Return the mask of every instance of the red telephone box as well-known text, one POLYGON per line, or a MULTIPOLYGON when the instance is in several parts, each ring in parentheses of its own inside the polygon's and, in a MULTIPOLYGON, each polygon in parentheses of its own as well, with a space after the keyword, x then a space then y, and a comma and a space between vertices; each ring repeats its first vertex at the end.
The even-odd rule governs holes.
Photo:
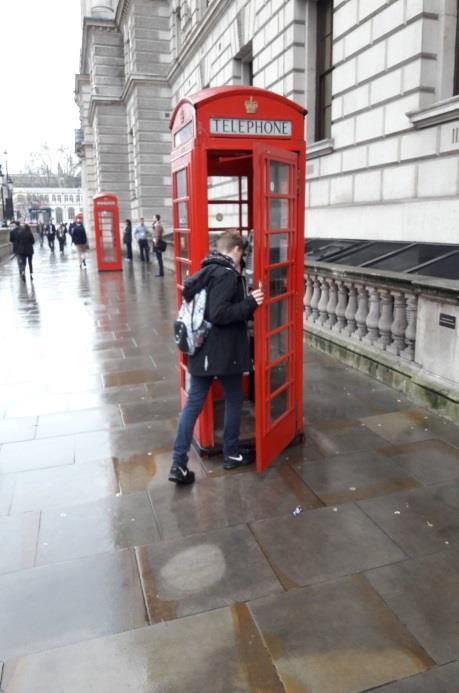
MULTIPOLYGON (((302 394, 303 277, 304 273, 304 197, 305 173, 304 108, 282 96, 254 87, 232 86, 207 89, 181 100, 175 108, 170 124, 173 140, 172 163, 173 219, 178 306, 184 279, 199 269, 202 260, 213 246, 218 235, 227 228, 238 228, 249 243, 247 281, 253 287, 263 286, 266 302, 255 312, 253 334, 254 376, 244 376, 246 396, 241 431, 241 441, 255 442, 257 471, 265 470, 288 444, 303 438, 302 394)), ((203 455, 219 451, 222 425, 222 393, 217 380, 211 389, 194 432, 194 440, 203 455)), ((182 407, 186 398, 187 384, 186 357, 180 354, 180 390, 182 407)))
POLYGON ((122 258, 120 236, 119 213, 117 196, 109 193, 102 193, 93 196, 95 240, 98 270, 103 271, 122 270, 122 258))

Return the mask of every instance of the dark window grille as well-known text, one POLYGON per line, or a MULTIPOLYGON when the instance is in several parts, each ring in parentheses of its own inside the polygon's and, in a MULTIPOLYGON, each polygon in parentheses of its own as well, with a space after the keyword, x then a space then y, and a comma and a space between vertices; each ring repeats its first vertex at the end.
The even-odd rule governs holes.
POLYGON ((459 95, 459 0, 457 1, 456 16, 456 30, 455 53, 455 63, 454 74, 453 95, 459 95))
POLYGON ((333 0, 320 0, 317 4, 317 96, 316 119, 316 140, 320 140, 330 138, 331 134, 332 77, 333 65, 332 57, 333 53, 333 0))

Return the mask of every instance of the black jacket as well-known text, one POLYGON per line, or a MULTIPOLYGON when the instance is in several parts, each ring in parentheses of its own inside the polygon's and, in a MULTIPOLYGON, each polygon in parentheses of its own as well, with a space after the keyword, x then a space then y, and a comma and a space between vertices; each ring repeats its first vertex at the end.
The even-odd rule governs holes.
POLYGON ((48 223, 45 227, 45 234, 49 237, 54 238, 56 233, 56 228, 54 224, 52 223, 48 223))
POLYGON ((16 227, 11 230, 9 235, 9 239, 12 244, 13 254, 18 254, 17 246, 18 236, 20 228, 16 227))
POLYGON ((236 269, 231 259, 215 251, 203 261, 201 270, 184 282, 183 298, 188 301, 205 286, 208 292, 207 296, 205 318, 213 324, 210 332, 202 347, 193 355, 188 357, 188 369, 191 374, 197 376, 213 375, 211 376, 238 374, 252 370, 252 364, 246 322, 252 315, 257 307, 257 303, 251 295, 247 295, 244 278, 236 269))
POLYGON ((28 228, 20 228, 17 238, 17 255, 32 256, 34 252, 33 246, 35 241, 32 231, 28 228))
POLYGON ((130 225, 126 225, 123 236, 123 242, 124 244, 128 244, 132 243, 132 226, 130 225))
POLYGON ((72 240, 75 245, 87 245, 87 238, 85 229, 83 225, 76 223, 73 228, 72 235, 72 240))

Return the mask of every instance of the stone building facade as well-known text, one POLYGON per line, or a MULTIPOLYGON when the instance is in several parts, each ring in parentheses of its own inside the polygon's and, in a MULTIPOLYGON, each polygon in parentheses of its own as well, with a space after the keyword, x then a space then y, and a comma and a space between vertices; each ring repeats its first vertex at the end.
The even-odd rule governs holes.
POLYGON ((32 220, 47 221, 47 216, 40 215, 39 209, 51 209, 51 217, 54 223, 68 223, 74 220, 76 214, 83 210, 82 203, 83 199, 82 190, 79 188, 45 187, 15 187, 13 199, 16 216, 27 221, 32 220))
POLYGON ((316 237, 379 238, 458 243, 459 219, 459 79, 457 0, 82 0, 83 32, 80 73, 76 79, 76 98, 80 107, 82 132, 78 150, 82 158, 86 216, 90 215, 89 201, 94 193, 106 190, 119 194, 122 218, 150 217, 158 211, 169 225, 170 199, 168 120, 173 107, 182 96, 209 86, 245 83, 279 92, 305 106, 309 112, 307 119, 307 235, 316 237))

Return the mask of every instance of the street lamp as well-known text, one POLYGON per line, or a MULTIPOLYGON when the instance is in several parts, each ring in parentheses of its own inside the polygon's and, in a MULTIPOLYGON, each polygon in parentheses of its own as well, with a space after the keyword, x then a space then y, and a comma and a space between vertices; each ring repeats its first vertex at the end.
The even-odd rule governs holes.
POLYGON ((2 226, 4 225, 5 221, 5 207, 4 200, 3 179, 3 175, 2 166, 0 162, 0 192, 1 200, 2 222, 2 226))
POLYGON ((13 181, 9 178, 8 171, 8 165, 7 158, 8 152, 4 150, 5 161, 6 177, 6 181, 7 195, 6 202, 4 206, 4 215, 6 215, 7 219, 13 221, 14 219, 13 191, 13 181))

